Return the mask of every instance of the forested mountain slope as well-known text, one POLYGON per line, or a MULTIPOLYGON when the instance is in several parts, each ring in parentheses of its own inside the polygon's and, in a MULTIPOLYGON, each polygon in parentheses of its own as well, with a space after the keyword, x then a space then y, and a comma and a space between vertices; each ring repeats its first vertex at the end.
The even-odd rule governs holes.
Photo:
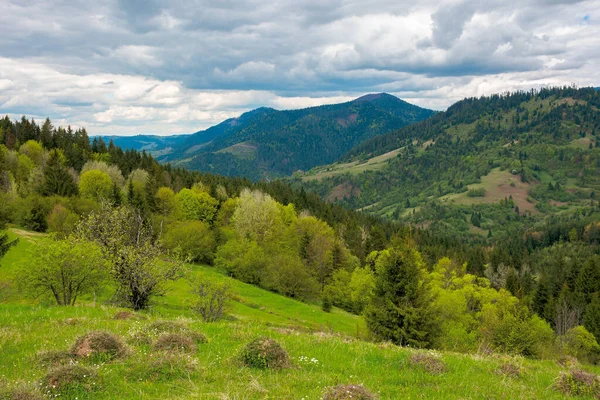
POLYGON ((287 175, 299 170, 307 170, 315 166, 333 162, 354 146, 368 139, 429 117, 434 112, 407 103, 393 96, 383 93, 367 95, 350 102, 295 110, 280 111, 268 108, 261 108, 244 114, 239 118, 228 120, 210 129, 196 133, 188 138, 168 154, 158 155, 159 162, 170 161, 191 169, 231 176, 242 176, 255 180, 287 175))
POLYGON ((556 88, 535 91, 466 99, 427 120, 372 139, 355 147, 338 163, 317 168, 305 174, 297 174, 295 183, 349 207, 394 219, 430 227, 451 237, 456 235, 484 239, 497 233, 509 234, 511 227, 528 229, 550 216, 562 216, 597 209, 596 195, 600 189, 600 93, 593 89, 556 88))

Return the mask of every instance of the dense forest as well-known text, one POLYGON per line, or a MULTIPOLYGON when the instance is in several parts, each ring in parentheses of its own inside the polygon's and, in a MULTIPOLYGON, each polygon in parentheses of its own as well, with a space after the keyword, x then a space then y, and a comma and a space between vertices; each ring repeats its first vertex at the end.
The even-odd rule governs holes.
POLYGON ((382 93, 364 96, 351 102, 292 110, 281 111, 268 108, 257 109, 190 136, 168 151, 157 156, 160 162, 169 161, 184 165, 189 169, 216 173, 229 176, 242 176, 255 180, 266 179, 288 175, 298 170, 307 170, 315 166, 333 162, 354 146, 370 138, 427 118, 433 115, 433 111, 414 106, 390 95, 382 93))
MULTIPOLYGON (((151 307, 153 299, 162 293, 164 283, 185 274, 185 261, 209 264, 240 280, 307 302, 319 301, 327 312, 334 306, 363 316, 373 338, 404 345, 472 352, 484 346, 496 351, 541 357, 567 353, 594 361, 600 349, 593 336, 600 335, 600 262, 597 218, 593 224, 596 203, 591 202, 581 212, 548 220, 542 230, 511 235, 474 246, 428 229, 390 222, 321 201, 318 196, 280 181, 267 183, 194 172, 157 163, 148 153, 124 150, 97 137, 90 141, 85 129, 53 127, 48 119, 41 126, 25 117, 16 122, 4 117, 0 124, 1 221, 31 230, 51 233, 37 262, 60 269, 73 268, 77 263, 62 264, 63 259, 86 259, 87 265, 83 272, 90 283, 73 292, 71 286, 58 288, 47 278, 53 274, 44 268, 27 268, 18 280, 3 284, 4 291, 13 286, 37 298, 47 298, 63 305, 73 304, 103 281, 114 290, 113 302, 136 310, 151 307)), ((0 249, 6 250, 11 244, 6 236, 1 236, 0 249)))

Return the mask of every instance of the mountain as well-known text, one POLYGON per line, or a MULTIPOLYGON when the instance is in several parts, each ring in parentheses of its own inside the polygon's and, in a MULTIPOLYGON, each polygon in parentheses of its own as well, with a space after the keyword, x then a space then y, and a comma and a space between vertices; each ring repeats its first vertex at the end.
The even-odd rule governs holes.
POLYGON ((317 165, 331 163, 353 147, 363 141, 430 117, 435 112, 409 104, 387 93, 367 95, 346 103, 282 111, 269 108, 259 108, 187 137, 174 148, 157 157, 162 162, 170 162, 191 169, 231 176, 244 176, 254 180, 289 175, 298 170, 307 170, 317 165))
MULTIPOLYGON (((430 228, 454 240, 463 237, 482 241, 491 240, 498 235, 513 235, 517 232, 534 231, 549 218, 587 221, 600 218, 597 198, 600 190, 600 92, 592 88, 554 88, 534 91, 465 99, 429 119, 374 138, 353 148, 337 163, 319 167, 292 179, 295 184, 348 207, 430 228)), ((586 235, 583 222, 577 223, 576 235, 586 235)))
POLYGON ((155 156, 171 152, 174 147, 179 145, 188 135, 173 135, 169 136, 147 135, 137 135, 133 136, 103 136, 102 138, 107 144, 111 139, 115 145, 124 149, 133 149, 137 151, 145 151, 155 156))

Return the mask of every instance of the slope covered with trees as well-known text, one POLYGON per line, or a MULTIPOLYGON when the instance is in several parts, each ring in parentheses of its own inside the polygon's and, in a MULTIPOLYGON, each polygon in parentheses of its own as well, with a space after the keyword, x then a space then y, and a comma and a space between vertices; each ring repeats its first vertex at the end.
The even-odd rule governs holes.
POLYGON ((406 125, 428 118, 433 112, 407 103, 393 96, 384 93, 363 96, 351 102, 294 110, 280 111, 268 108, 261 108, 244 114, 238 118, 231 119, 207 130, 198 132, 182 142, 169 153, 157 156, 160 162, 171 161, 191 169, 231 176, 244 176, 253 180, 288 175, 298 170, 307 170, 317 165, 333 162, 354 146, 363 141, 406 125))

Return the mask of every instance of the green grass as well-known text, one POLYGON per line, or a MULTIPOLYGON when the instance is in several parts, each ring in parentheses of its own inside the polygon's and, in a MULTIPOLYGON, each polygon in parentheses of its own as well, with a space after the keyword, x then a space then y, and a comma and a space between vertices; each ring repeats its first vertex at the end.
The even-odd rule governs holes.
MULTIPOLYGON (((192 299, 184 279, 173 283, 167 295, 157 301, 143 319, 117 320, 113 318, 120 309, 86 301, 75 307, 60 307, 38 304, 19 298, 0 306, 0 386, 36 389, 49 368, 39 363, 39 352, 68 350, 80 335, 97 330, 109 331, 127 341, 137 334, 149 334, 154 340, 157 336, 149 327, 155 320, 176 320, 207 336, 208 343, 198 345, 198 349, 192 353, 178 353, 168 356, 146 344, 129 344, 130 354, 125 358, 103 363, 81 360, 77 362, 98 370, 89 391, 76 390, 62 394, 61 398, 112 399, 320 399, 325 388, 339 384, 362 384, 383 399, 560 399, 564 397, 552 388, 553 380, 565 369, 553 361, 538 361, 494 355, 485 356, 450 353, 437 353, 447 367, 443 374, 431 374, 421 367, 410 363, 409 359, 416 350, 385 344, 369 343, 351 336, 356 333, 359 318, 336 310, 330 314, 322 312, 318 306, 298 302, 231 279, 209 267, 193 265, 190 274, 203 276, 212 280, 228 280, 236 292, 237 298, 231 311, 233 319, 216 323, 204 323, 188 309, 192 299), (244 346, 258 336, 272 337, 281 343, 290 356, 293 367, 281 370, 260 370, 243 366, 238 357, 244 346), (522 374, 516 378, 498 374, 499 366, 508 361, 521 365, 522 374)), ((28 250, 34 250, 34 238, 25 233, 18 246, 12 249, 3 260, 3 279, 29 259, 28 250)))

